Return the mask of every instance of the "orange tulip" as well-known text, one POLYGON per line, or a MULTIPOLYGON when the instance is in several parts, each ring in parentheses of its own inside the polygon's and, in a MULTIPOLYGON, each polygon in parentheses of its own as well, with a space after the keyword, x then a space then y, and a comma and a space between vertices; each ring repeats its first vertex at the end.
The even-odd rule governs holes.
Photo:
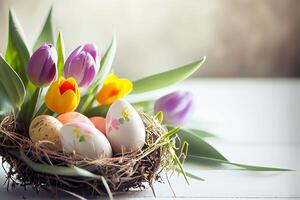
POLYGON ((45 97, 45 103, 46 105, 51 111, 59 113, 63 113, 70 112, 74 111, 77 107, 80 101, 80 90, 79 92, 78 86, 74 78, 71 78, 65 79, 62 77, 60 77, 59 80, 54 81, 50 86, 45 97))
POLYGON ((115 101, 116 100, 124 97, 131 92, 133 86, 131 81, 127 79, 122 79, 113 74, 112 74, 108 76, 104 82, 103 86, 99 92, 98 93, 96 97, 97 100, 100 105, 109 105, 115 101))

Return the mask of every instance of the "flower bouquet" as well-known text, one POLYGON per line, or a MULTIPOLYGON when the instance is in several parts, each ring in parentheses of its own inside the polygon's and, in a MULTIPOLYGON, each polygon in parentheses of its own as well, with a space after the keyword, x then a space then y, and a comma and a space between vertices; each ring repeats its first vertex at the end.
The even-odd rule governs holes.
POLYGON ((200 180, 204 180, 185 171, 183 165, 183 161, 210 162, 214 164, 228 164, 251 170, 286 170, 282 169, 244 165, 230 162, 203 138, 214 136, 206 131, 193 128, 180 128, 186 119, 192 105, 192 95, 188 92, 179 91, 166 95, 155 101, 149 100, 138 102, 130 102, 124 98, 128 95, 144 93, 165 87, 183 80, 193 74, 205 62, 204 58, 178 68, 134 81, 119 77, 112 72, 112 66, 117 44, 115 36, 101 59, 96 45, 92 44, 79 45, 65 60, 65 55, 62 35, 60 32, 55 43, 52 22, 52 8, 44 26, 34 46, 32 54, 26 43, 20 26, 14 13, 10 10, 9 17, 9 36, 5 59, 0 55, 0 120, 0 153, 3 163, 8 163, 8 168, 4 168, 7 175, 7 186, 19 185, 25 187, 29 185, 37 190, 41 188, 55 192, 59 190, 64 191, 70 194, 91 195, 106 193, 112 198, 112 194, 116 192, 125 192, 133 188, 143 189, 147 182, 151 188, 154 181, 161 180, 161 174, 176 171, 184 176, 188 183, 188 177, 200 180))

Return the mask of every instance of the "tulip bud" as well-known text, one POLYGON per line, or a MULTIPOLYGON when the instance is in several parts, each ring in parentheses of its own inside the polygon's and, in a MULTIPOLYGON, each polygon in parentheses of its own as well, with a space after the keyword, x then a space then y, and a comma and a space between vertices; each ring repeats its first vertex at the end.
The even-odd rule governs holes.
POLYGON ((172 93, 171 93, 160 98, 155 102, 154 108, 155 112, 157 112, 162 111, 164 115, 164 122, 170 124, 175 125, 179 125, 183 123, 187 118, 190 111, 192 107, 193 102, 193 98, 191 93, 186 91, 177 91, 172 93))
POLYGON ((99 69, 98 57, 97 48, 94 44, 84 44, 86 45, 81 45, 74 50, 67 59, 65 63, 64 70, 64 74, 65 78, 71 77, 75 78, 77 82, 79 87, 85 87, 89 85, 94 79, 99 69))
POLYGON ((45 43, 40 46, 33 54, 30 59, 28 64, 27 71, 28 77, 33 84, 38 87, 44 87, 48 86, 51 82, 57 78, 57 53, 55 47, 51 44, 47 44, 45 43))
POLYGON ((111 104, 118 99, 125 97, 125 96, 131 92, 133 86, 131 81, 127 79, 117 77, 116 75, 112 74, 110 74, 106 79, 102 87, 96 96, 96 100, 98 101, 99 105, 109 105, 111 104))
POLYGON ((77 84, 74 78, 71 78, 65 79, 61 76, 60 78, 52 83, 48 89, 48 90, 45 97, 45 103, 46 105, 51 111, 59 113, 63 113, 70 112, 74 111, 77 107, 80 101, 80 92, 78 88, 77 84))

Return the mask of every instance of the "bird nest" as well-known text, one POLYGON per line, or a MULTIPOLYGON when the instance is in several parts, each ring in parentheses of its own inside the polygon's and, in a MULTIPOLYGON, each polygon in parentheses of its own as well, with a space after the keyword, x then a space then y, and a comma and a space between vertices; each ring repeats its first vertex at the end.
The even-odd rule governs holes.
POLYGON ((30 140, 28 136, 23 134, 22 128, 16 123, 13 116, 6 117, 0 124, 0 154, 2 157, 2 164, 7 176, 6 184, 8 189, 17 185, 26 188, 26 186, 31 186, 38 191, 44 189, 54 192, 61 190, 71 193, 75 193, 81 195, 95 195, 105 193, 111 194, 119 192, 125 192, 132 188, 144 189, 147 183, 152 187, 152 183, 161 179, 160 175, 163 170, 170 167, 169 157, 171 152, 170 143, 164 136, 167 131, 156 119, 145 114, 141 114, 146 130, 146 142, 144 146, 141 150, 108 158, 104 158, 96 160, 89 159, 75 154, 67 154, 60 151, 54 151, 47 148, 47 141, 35 144, 30 140), (7 162, 8 166, 4 167, 7 162))

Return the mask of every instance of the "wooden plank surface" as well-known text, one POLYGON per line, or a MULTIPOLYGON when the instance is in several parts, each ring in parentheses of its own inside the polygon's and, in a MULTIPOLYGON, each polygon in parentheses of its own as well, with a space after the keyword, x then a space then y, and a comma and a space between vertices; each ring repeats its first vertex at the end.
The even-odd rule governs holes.
MULTIPOLYGON (((197 119, 202 127, 217 134, 217 138, 207 140, 232 161, 248 164, 290 168, 296 170, 289 172, 252 172, 233 169, 229 167, 222 169, 204 166, 186 165, 187 170, 204 178, 204 182, 190 180, 190 185, 185 184, 183 177, 171 176, 171 185, 178 199, 237 199, 300 199, 300 132, 300 81, 293 79, 211 79, 197 80, 193 79, 170 89, 187 89, 193 91, 196 105, 193 119, 197 119)), ((25 191, 19 187, 7 193, 5 186, 0 185, 0 199, 50 199, 54 197, 42 191, 39 196, 29 188, 25 191)), ((116 199, 154 199, 150 188, 142 192, 132 192, 115 196, 116 199)), ((170 199, 174 197, 169 185, 156 183, 154 187, 158 199, 170 199)), ((0 170, 0 182, 4 182, 4 172, 0 170)), ((62 195, 63 199, 72 199, 68 195, 62 195)))

